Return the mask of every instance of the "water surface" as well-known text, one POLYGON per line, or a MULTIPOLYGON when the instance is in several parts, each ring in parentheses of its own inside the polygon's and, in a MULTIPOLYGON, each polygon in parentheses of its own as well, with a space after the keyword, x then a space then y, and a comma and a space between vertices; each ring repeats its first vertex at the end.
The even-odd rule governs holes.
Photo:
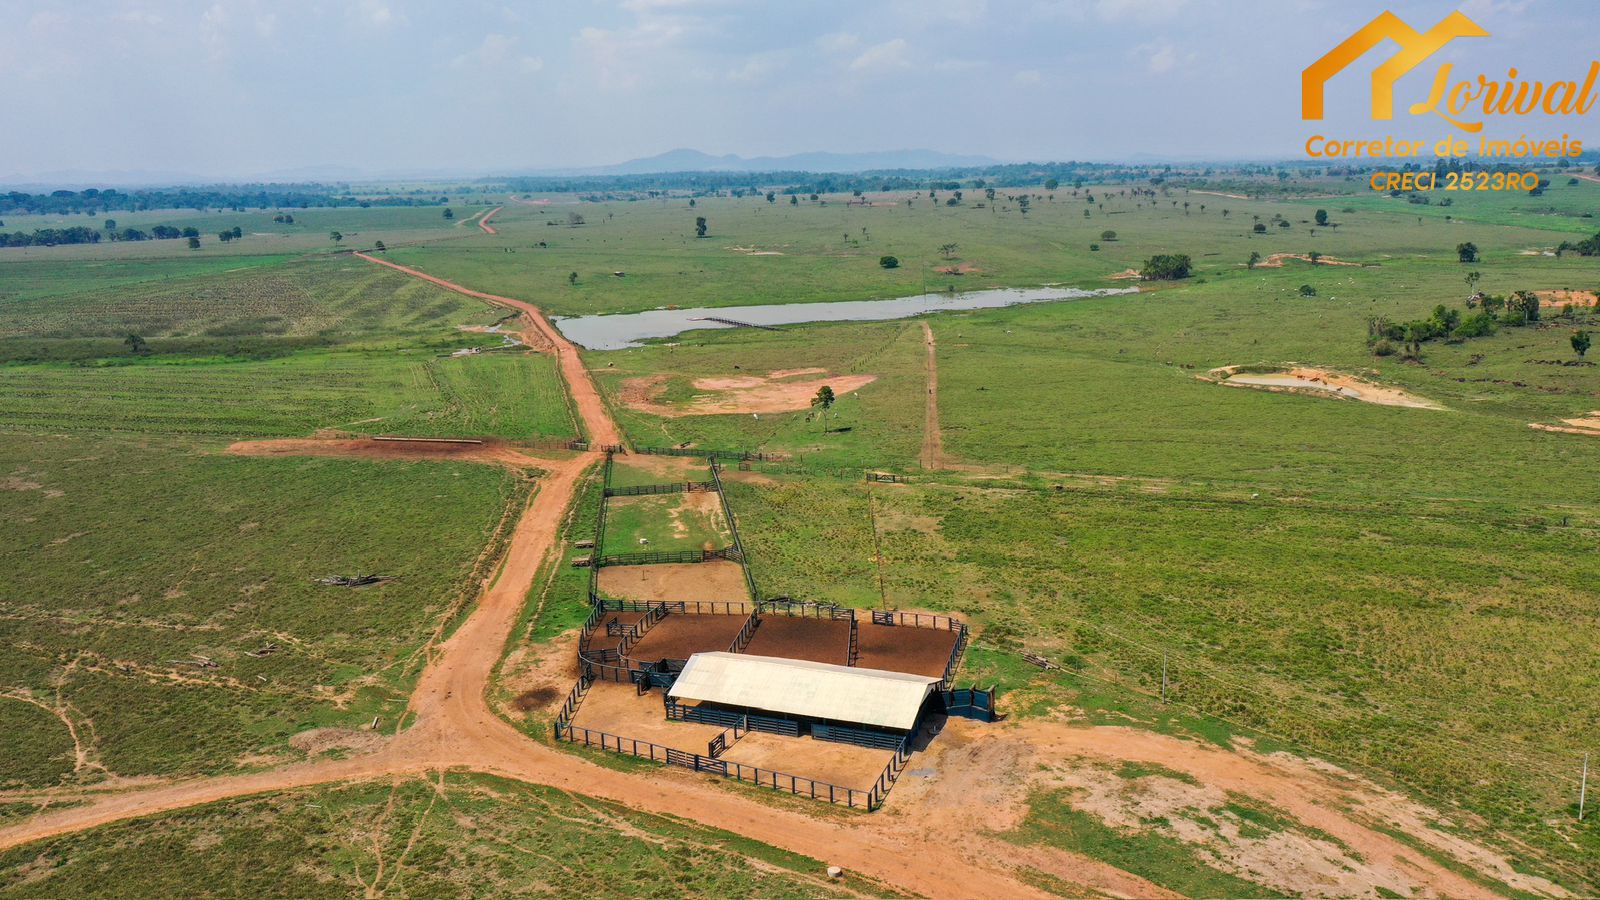
POLYGON ((553 318, 563 335, 588 350, 613 350, 639 346, 641 341, 670 337, 691 329, 736 327, 709 319, 713 317, 750 324, 771 326, 830 321, 876 321, 904 318, 931 312, 988 308, 1138 292, 1136 288, 1085 290, 1058 286, 1027 289, 998 289, 964 292, 941 292, 894 299, 653 310, 636 313, 553 318))

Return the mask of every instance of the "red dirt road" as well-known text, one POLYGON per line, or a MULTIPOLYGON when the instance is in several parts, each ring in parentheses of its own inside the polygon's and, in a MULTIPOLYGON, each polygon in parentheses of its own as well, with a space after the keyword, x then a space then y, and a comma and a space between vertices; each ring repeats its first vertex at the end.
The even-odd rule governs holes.
POLYGON ((566 339, 543 315, 537 307, 524 301, 476 291, 426 273, 357 251, 355 256, 376 264, 385 266, 450 290, 525 313, 536 332, 554 348, 563 375, 591 443, 602 445, 622 444, 621 437, 582 361, 576 346, 566 339))
MULTIPOLYGON (((1013 768, 984 765, 981 756, 944 769, 944 793, 903 785, 904 799, 871 816, 820 815, 770 804, 757 794, 670 769, 635 774, 604 768, 530 738, 491 711, 485 691, 541 567, 559 547, 564 517, 595 456, 538 460, 545 474, 516 525, 502 567, 455 633, 433 647, 406 712, 409 726, 372 752, 344 759, 319 759, 263 772, 130 787, 54 792, 54 800, 82 805, 54 808, 0 829, 0 850, 121 820, 245 796, 331 782, 368 780, 447 770, 483 772, 614 801, 643 810, 674 815, 824 861, 916 894, 940 897, 1044 897, 1016 874, 1018 863, 1038 868, 1092 893, 1126 897, 1170 896, 1163 888, 1085 856, 1052 848, 1023 848, 994 837, 973 816, 989 815, 997 806, 975 801, 977 793, 1026 789, 1013 768)), ((932 754, 962 754, 988 745, 1010 754, 1021 748, 1047 748, 1050 755, 1080 754, 1153 761, 1192 772, 1242 793, 1266 798, 1374 858, 1404 869, 1425 895, 1473 896, 1489 892, 1390 836, 1361 824, 1350 809, 1365 806, 1375 791, 1355 789, 1307 764, 1286 771, 1287 764, 1131 729, 1022 723, 974 732, 975 741, 935 743, 932 754)), ((598 443, 616 443, 618 433, 576 351, 531 304, 472 291, 410 269, 357 253, 361 257, 462 293, 523 311, 554 346, 588 435, 598 443)), ((1441 832, 1397 798, 1373 811, 1385 818, 1399 814, 1406 831, 1470 866, 1537 893, 1560 894, 1559 887, 1500 868, 1487 852, 1441 832)))
POLYGON ((478 221, 478 227, 488 234, 493 235, 497 234, 497 230, 488 224, 490 218, 502 210, 504 207, 496 207, 483 215, 478 221))

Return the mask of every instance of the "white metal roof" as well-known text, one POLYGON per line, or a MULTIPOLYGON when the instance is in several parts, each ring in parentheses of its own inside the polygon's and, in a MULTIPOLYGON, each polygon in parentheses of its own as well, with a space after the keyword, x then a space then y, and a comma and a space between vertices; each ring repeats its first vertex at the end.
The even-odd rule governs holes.
POLYGON ((703 652, 692 655, 668 694, 676 699, 709 702, 755 710, 909 731, 915 725, 919 709, 940 679, 910 674, 790 659, 721 652, 703 652))

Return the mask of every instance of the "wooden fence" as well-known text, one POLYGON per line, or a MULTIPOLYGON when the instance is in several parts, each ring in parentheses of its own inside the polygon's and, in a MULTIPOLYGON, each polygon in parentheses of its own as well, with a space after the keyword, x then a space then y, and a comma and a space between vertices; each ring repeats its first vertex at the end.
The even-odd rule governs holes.
POLYGON ((596 557, 597 566, 617 566, 680 563, 698 563, 719 560, 730 560, 743 563, 743 554, 736 546, 731 546, 713 550, 645 551, 631 553, 615 554, 596 557))
POLYGON ((708 481, 686 481, 680 482, 662 483, 613 487, 605 487, 604 492, 605 497, 651 495, 702 492, 716 490, 715 482, 708 481))

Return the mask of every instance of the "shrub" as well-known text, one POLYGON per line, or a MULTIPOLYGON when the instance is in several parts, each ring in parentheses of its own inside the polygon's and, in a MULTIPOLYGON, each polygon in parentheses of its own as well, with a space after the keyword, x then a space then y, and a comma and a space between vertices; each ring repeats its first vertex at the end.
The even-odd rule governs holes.
POLYGON ((1298 290, 1299 295, 1303 297, 1313 297, 1317 296, 1317 291, 1315 287, 1309 284, 1302 284, 1298 290))
POLYGON ((1395 351, 1393 344, 1386 338, 1378 341, 1374 344, 1373 349, 1374 356, 1385 357, 1393 355, 1395 351))
POLYGON ((1144 280, 1176 280, 1190 276, 1192 266, 1191 259, 1187 254, 1158 254, 1148 259, 1140 271, 1140 277, 1144 280))
POLYGON ((886 255, 879 258, 879 265, 885 269, 894 269, 899 267, 899 260, 894 256, 890 255, 886 255))

